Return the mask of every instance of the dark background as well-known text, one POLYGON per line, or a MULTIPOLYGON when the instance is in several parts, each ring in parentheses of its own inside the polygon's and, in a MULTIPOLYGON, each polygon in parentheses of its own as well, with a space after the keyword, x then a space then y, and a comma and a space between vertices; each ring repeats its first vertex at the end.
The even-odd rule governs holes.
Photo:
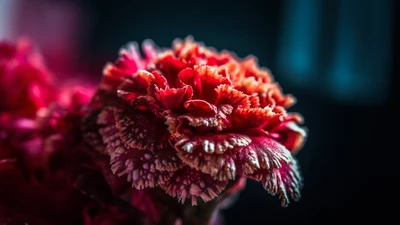
MULTIPOLYGON (((162 47, 169 47, 175 37, 184 38, 190 34, 197 40, 221 50, 226 49, 236 52, 240 57, 252 54, 258 57, 260 65, 269 68, 286 93, 293 93, 299 102, 289 110, 302 113, 309 132, 308 141, 298 155, 305 182, 300 202, 290 204, 288 208, 281 208, 278 198, 268 195, 260 183, 250 182, 234 206, 224 212, 226 224, 332 224, 376 222, 380 224, 399 224, 398 211, 400 202, 398 181, 399 147, 395 144, 398 138, 398 91, 397 87, 398 67, 398 36, 395 32, 398 28, 398 1, 354 0, 321 1, 315 0, 255 1, 104 1, 87 0, 83 1, 54 1, 50 4, 71 4, 75 6, 69 11, 76 13, 78 19, 71 35, 77 40, 75 50, 79 57, 72 59, 78 69, 99 80, 104 63, 116 59, 119 48, 130 41, 142 42, 147 37, 162 47)), ((55 27, 64 27, 56 22, 55 27)))

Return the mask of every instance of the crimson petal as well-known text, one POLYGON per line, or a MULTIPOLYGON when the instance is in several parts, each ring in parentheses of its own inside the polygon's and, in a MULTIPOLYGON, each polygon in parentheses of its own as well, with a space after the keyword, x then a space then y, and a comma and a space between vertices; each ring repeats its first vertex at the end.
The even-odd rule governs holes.
POLYGON ((166 109, 170 109, 176 111, 182 111, 183 107, 182 108, 183 103, 192 98, 193 94, 193 90, 191 86, 185 85, 187 86, 185 86, 181 88, 172 88, 166 87, 165 89, 155 88, 155 95, 156 99, 160 102, 161 106, 165 108, 166 109))
POLYGON ((142 189, 148 187, 154 187, 158 185, 163 183, 169 179, 172 173, 168 171, 162 171, 156 170, 156 166, 154 162, 153 156, 153 152, 146 150, 140 150, 129 148, 124 147, 122 143, 114 149, 110 150, 110 154, 111 160, 110 162, 113 173, 119 176, 127 175, 127 181, 132 182, 132 186, 138 189, 142 189))
POLYGON ((156 67, 159 68, 166 79, 170 87, 174 88, 178 88, 182 86, 182 82, 180 81, 178 76, 179 72, 187 67, 186 63, 182 62, 180 59, 176 58, 172 52, 168 51, 159 56, 157 63, 156 61, 156 67))
POLYGON ((234 179, 236 175, 236 167, 235 162, 238 152, 245 146, 250 144, 251 140, 248 136, 239 134, 218 134, 220 135, 204 136, 198 136, 190 139, 185 137, 175 144, 175 147, 178 151, 178 155, 182 160, 186 164, 212 176, 216 179, 223 180, 234 179))
POLYGON ((172 148, 168 148, 164 150, 158 150, 151 153, 153 153, 152 157, 154 158, 154 162, 157 170, 164 171, 175 171, 181 168, 182 168, 183 165, 181 161, 177 156, 176 151, 172 148))
MULTIPOLYGON (((145 152, 145 158, 150 161, 151 159, 154 163, 153 166, 156 170, 165 171, 174 171, 182 167, 181 160, 177 157, 174 149, 172 149, 168 144, 165 149, 159 149, 155 151, 141 150, 145 152)), ((112 157, 115 157, 115 154, 123 154, 118 151, 124 151, 132 148, 126 147, 122 148, 120 147, 124 145, 120 138, 120 130, 113 124, 101 129, 100 130, 100 134, 101 132, 104 141, 107 145, 107 149, 109 153, 112 157)), ((129 153, 124 153, 124 157, 129 157, 129 153)), ((141 151, 136 149, 130 151, 141 151)), ((135 158, 135 155, 131 156, 135 158)))
MULTIPOLYGON (((222 131, 231 125, 230 121, 228 119, 228 115, 232 114, 233 108, 231 105, 224 104, 219 106, 218 108, 202 100, 192 100, 197 103, 191 106, 186 107, 194 110, 195 107, 199 108, 201 107, 197 106, 202 104, 197 104, 198 101, 207 103, 210 107, 208 109, 205 103, 202 107, 206 109, 196 111, 192 111, 188 113, 178 116, 177 119, 179 122, 179 128, 183 125, 185 120, 188 121, 188 125, 194 127, 202 127, 204 132, 207 132, 208 128, 217 128, 218 131, 222 131), (209 111, 205 110, 209 109, 209 111)), ((196 130, 199 132, 201 130, 196 130)))
POLYGON ((301 196, 301 189, 303 185, 303 179, 300 173, 300 169, 296 160, 293 158, 291 162, 282 165, 282 167, 278 169, 273 169, 265 171, 264 175, 262 177, 262 182, 263 186, 270 194, 275 195, 279 193, 281 201, 281 206, 286 207, 290 202, 290 198, 297 202, 301 196))
POLYGON ((118 87, 119 92, 129 96, 129 94, 138 96, 147 94, 147 91, 151 84, 156 80, 155 76, 151 73, 144 70, 139 70, 131 76, 124 79, 118 87))
POLYGON ((164 89, 168 86, 168 83, 166 79, 161 73, 160 71, 152 71, 152 73, 155 78, 154 82, 152 83, 159 88, 164 89))
POLYGON ((215 181, 212 176, 208 175, 189 167, 184 167, 173 175, 170 180, 161 185, 160 185, 166 192, 168 194, 179 199, 183 204, 187 198, 191 199, 193 205, 197 205, 197 198, 199 197, 206 202, 211 200, 218 196, 225 188, 227 185, 228 181, 215 181))
POLYGON ((247 109, 241 108, 237 108, 231 115, 230 120, 231 118, 232 128, 235 130, 243 131, 244 130, 254 128, 258 128, 270 123, 277 124, 283 120, 282 115, 274 112, 272 108, 251 108, 247 109))
POLYGON ((282 163, 288 163, 292 158, 290 152, 282 145, 276 141, 270 138, 266 137, 252 137, 251 143, 243 148, 240 154, 240 158, 243 163, 243 172, 247 175, 251 175, 255 173, 261 169, 267 169, 278 168, 282 167, 282 163))
POLYGON ((212 113, 215 115, 217 112, 217 108, 213 105, 203 100, 200 100, 197 99, 193 100, 189 100, 184 103, 184 107, 189 111, 199 111, 203 113, 207 113, 211 112, 212 113))
POLYGON ((299 149, 301 149, 305 141, 307 134, 307 128, 298 126, 298 124, 303 122, 303 119, 301 115, 294 113, 292 113, 285 116, 284 121, 276 126, 277 127, 270 128, 270 136, 274 137, 278 141, 284 145, 288 150, 292 152, 292 154, 296 154, 299 149))
POLYGON ((120 129, 120 135, 123 142, 133 148, 141 150, 146 150, 165 149, 168 144, 168 140, 170 135, 168 131, 167 127, 162 120, 158 118, 152 113, 148 111, 135 110, 127 109, 116 113, 117 128, 120 129))
POLYGON ((256 95, 258 94, 251 94, 253 95, 249 95, 250 107, 251 108, 256 108, 260 107, 260 100, 258 96, 256 95))
POLYGON ((142 60, 140 59, 140 55, 139 50, 137 44, 133 43, 132 43, 127 46, 128 47, 122 48, 121 47, 119 54, 120 56, 114 65, 110 63, 105 66, 103 73, 108 76, 110 75, 123 78, 124 77, 129 76, 136 72, 136 71, 140 69, 144 69, 144 66, 142 60))
POLYGON ((144 69, 144 65, 141 59, 140 60, 140 55, 137 44, 131 44, 125 48, 121 48, 119 54, 120 56, 114 64, 110 63, 107 63, 103 70, 103 75, 104 73, 103 79, 101 83, 100 89, 107 90, 116 90, 116 89, 124 78, 132 76, 136 72, 140 69, 144 69))
POLYGON ((217 98, 215 106, 216 105, 227 104, 231 105, 235 108, 239 107, 244 108, 248 108, 252 105, 251 104, 249 96, 239 91, 238 91, 231 87, 227 85, 219 85, 216 90, 218 98, 217 98))
POLYGON ((147 61, 150 62, 154 62, 152 61, 156 60, 158 52, 158 48, 152 40, 148 39, 146 39, 142 44, 142 48, 147 61))
POLYGON ((301 149, 305 141, 306 136, 306 132, 305 128, 302 128, 298 126, 295 122, 291 121, 282 123, 276 128, 271 132, 271 135, 275 137, 281 143, 290 151, 294 154, 300 149, 301 149))
POLYGON ((295 104, 296 100, 293 95, 284 95, 280 87, 277 83, 264 83, 254 77, 247 77, 241 81, 241 86, 237 88, 247 94, 255 94, 259 97, 260 107, 264 107, 268 106, 270 107, 281 106, 284 108, 288 108, 294 104, 295 104))
POLYGON ((214 102, 217 97, 217 93, 215 89, 221 84, 232 85, 231 81, 227 78, 219 75, 217 69, 212 67, 203 65, 199 66, 195 65, 194 69, 188 68, 184 70, 179 73, 179 77, 184 83, 193 87, 194 93, 194 99, 201 99, 205 100, 209 102, 214 102))
MULTIPOLYGON (((146 187, 154 187, 161 183, 166 182, 172 174, 168 171, 161 171, 156 169, 156 167, 172 170, 179 167, 179 160, 175 159, 175 160, 167 154, 159 154, 157 158, 152 151, 142 150, 142 151, 124 146, 119 136, 119 130, 116 126, 112 124, 100 130, 104 142, 107 146, 107 150, 110 156, 111 171, 119 176, 127 175, 127 181, 132 182, 132 186, 138 189, 142 189, 146 187), (156 164, 154 158, 156 158, 162 163, 163 167, 156 164)), ((103 113, 106 114, 111 111, 104 110, 103 113)))

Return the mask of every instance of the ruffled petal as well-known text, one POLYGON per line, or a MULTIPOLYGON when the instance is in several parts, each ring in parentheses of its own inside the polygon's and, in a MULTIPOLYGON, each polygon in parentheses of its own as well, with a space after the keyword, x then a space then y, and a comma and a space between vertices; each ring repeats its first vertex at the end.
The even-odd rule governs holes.
POLYGON ((250 144, 244 147, 240 153, 240 159, 243 164, 242 170, 245 175, 251 175, 255 173, 261 169, 267 169, 278 168, 282 167, 282 163, 288 163, 292 158, 290 152, 282 145, 276 141, 268 137, 252 137, 250 144))
POLYGON ((273 81, 273 77, 269 69, 265 68, 259 68, 257 58, 253 56, 250 56, 246 58, 241 62, 241 67, 242 67, 245 73, 245 77, 253 77, 266 83, 272 83, 273 81))
MULTIPOLYGON (((182 167, 181 160, 177 157, 175 152, 172 148, 160 149, 156 151, 140 150, 129 147, 122 142, 120 138, 120 131, 116 126, 111 124, 100 130, 104 142, 107 146, 107 150, 111 159, 111 166, 113 173, 122 176, 126 174, 128 182, 132 182, 132 185, 138 189, 141 189, 147 187, 154 187, 168 179, 171 174, 170 171, 175 171, 182 167)), ((109 116, 110 110, 103 110, 104 115, 98 118, 109 116)))
POLYGON ((116 64, 109 63, 104 67, 103 73, 105 76, 118 78, 122 78, 133 75, 136 71, 140 69, 144 69, 144 65, 142 60, 140 57, 140 53, 138 47, 136 43, 133 43, 129 44, 125 47, 120 49, 119 56, 119 57, 115 63, 116 64))
POLYGON ((281 106, 285 108, 288 108, 294 104, 295 104, 296 100, 292 95, 284 95, 280 87, 277 83, 263 83, 262 81, 258 80, 254 77, 248 77, 241 80, 241 85, 236 87, 238 90, 242 91, 248 95, 257 94, 259 98, 260 106, 261 108, 268 106, 270 107, 281 106))
POLYGON ((192 153, 196 151, 200 151, 212 154, 212 153, 221 154, 230 149, 234 149, 239 150, 243 147, 248 145, 251 143, 251 139, 248 136, 240 134, 214 134, 216 135, 204 136, 196 136, 192 138, 184 138, 175 144, 176 148, 188 153, 192 153), (239 149, 236 148, 239 147, 239 149))
POLYGON ((221 131, 225 129, 231 125, 230 120, 229 122, 228 117, 232 112, 234 108, 230 105, 225 104, 218 107, 216 107, 202 100, 192 100, 191 105, 188 104, 186 107, 191 110, 195 110, 188 113, 183 114, 177 117, 178 122, 179 120, 179 125, 177 128, 184 130, 191 129, 189 126, 197 128, 195 133, 199 134, 214 133, 216 130, 221 131), (210 128, 217 128, 215 130, 210 128))
POLYGON ((164 171, 175 171, 183 167, 183 163, 177 155, 175 149, 171 148, 168 148, 164 150, 159 150, 152 152, 152 157, 154 161, 157 170, 164 171))
POLYGON ((193 37, 190 36, 182 40, 178 38, 173 41, 173 50, 176 56, 183 59, 188 60, 191 58, 199 57, 199 48, 198 44, 194 42, 193 37))
POLYGON ((120 97, 128 96, 128 98, 126 97, 124 98, 128 100, 133 100, 134 98, 135 96, 146 95, 149 87, 156 80, 155 76, 151 73, 144 70, 139 70, 131 76, 124 79, 118 87, 118 93, 120 97), (130 96, 134 96, 134 97, 130 97, 130 96))
POLYGON ((165 124, 167 126, 168 132, 169 130, 171 140, 177 139, 182 137, 184 135, 179 131, 179 127, 180 125, 176 114, 170 110, 166 110, 161 114, 164 116, 165 124))
POLYGON ((198 113, 202 113, 205 114, 212 113, 214 116, 217 112, 217 107, 207 102, 207 101, 195 99, 196 100, 189 100, 184 103, 184 107, 189 111, 197 111, 198 113))
POLYGON ((179 59, 175 57, 173 53, 170 51, 166 51, 166 52, 159 56, 159 57, 156 63, 156 68, 158 68, 162 73, 166 79, 168 83, 168 85, 172 88, 178 88, 182 87, 182 82, 180 81, 178 76, 179 72, 186 68, 187 68, 187 64, 183 62, 179 59))
MULTIPOLYGON (((97 129, 97 133, 96 136, 92 135, 87 137, 87 139, 94 138, 94 137, 98 138, 97 134, 101 137, 101 141, 102 147, 100 153, 108 155, 110 151, 111 149, 111 151, 121 144, 121 141, 119 135, 119 131, 120 130, 115 127, 115 122, 114 113, 116 109, 113 107, 105 107, 101 112, 97 114, 96 121, 96 126, 93 127, 97 129)), ((89 139, 89 143, 93 142, 93 139, 91 142, 89 139)))
POLYGON ((230 117, 230 121, 232 124, 232 129, 236 131, 244 131, 248 129, 262 127, 271 124, 277 124, 283 120, 282 115, 274 112, 272 108, 252 108, 246 109, 242 108, 238 108, 238 109, 234 111, 230 117))
POLYGON ((157 87, 155 89, 155 96, 158 101, 163 108, 173 110, 178 112, 183 111, 183 107, 184 103, 185 102, 191 99, 193 95, 193 90, 191 86, 185 85, 187 86, 185 86, 181 88, 172 88, 166 87, 165 89, 161 89, 157 87))
POLYGON ((143 150, 148 150, 165 149, 168 144, 168 140, 170 136, 167 127, 164 123, 164 121, 158 118, 152 113, 148 111, 135 110, 128 109, 116 113, 117 128, 120 129, 120 136, 125 145, 128 145, 132 148, 143 150))
POLYGON ((235 161, 237 158, 237 154, 241 151, 243 147, 250 144, 251 140, 248 136, 239 134, 218 134, 220 135, 204 136, 199 136, 191 138, 184 138, 175 144, 175 147, 178 151, 178 155, 182 160, 185 163, 194 168, 210 175, 219 180, 223 180, 234 179, 236 175, 236 168, 235 161))
POLYGON ((306 128, 301 127, 294 121, 284 121, 275 128, 272 130, 270 135, 285 146, 292 154, 296 154, 299 149, 301 149, 305 141, 307 135, 306 128))
POLYGON ((291 199, 295 201, 299 200, 301 196, 301 189, 303 185, 303 179, 300 173, 297 161, 293 158, 289 163, 284 163, 279 169, 261 170, 257 171, 257 180, 261 180, 264 188, 272 195, 280 194, 281 206, 285 207, 289 204, 291 199))
POLYGON ((265 98, 265 105, 270 104, 268 103, 273 102, 276 104, 273 106, 280 106, 286 109, 290 107, 296 103, 296 99, 293 95, 289 94, 285 95, 283 94, 281 88, 276 84, 275 83, 272 87, 272 89, 267 92, 267 98, 265 98))
POLYGON ((194 95, 193 99, 200 99, 205 100, 209 102, 214 102, 217 97, 217 93, 215 89, 221 84, 232 85, 231 81, 227 78, 223 76, 219 75, 217 69, 212 67, 203 65, 199 66, 195 65, 193 69, 189 68, 184 70, 179 73, 179 77, 184 83, 193 87, 194 95))
POLYGON ((152 40, 148 39, 142 43, 142 48, 144 53, 145 59, 146 57, 147 62, 154 62, 156 60, 158 53, 158 48, 152 40))
POLYGON ((249 95, 250 107, 251 108, 259 108, 260 106, 260 101, 258 96, 256 95, 258 94, 251 94, 253 95, 249 95))
POLYGON ((119 85, 120 85, 124 78, 130 77, 140 69, 144 69, 145 65, 143 61, 140 57, 140 53, 138 47, 136 43, 132 43, 127 46, 123 48, 121 48, 119 53, 119 57, 116 61, 115 64, 111 63, 107 63, 103 70, 103 78, 100 84, 100 89, 104 90, 108 90, 115 91, 119 85))
MULTIPOLYGON (((110 150, 110 156, 111 160, 110 162, 113 173, 119 176, 127 175, 127 181, 132 183, 132 186, 138 189, 142 189, 148 187, 154 187, 165 182, 171 178, 172 172, 168 171, 161 171, 156 169, 156 165, 154 159, 154 152, 146 150, 139 150, 131 148, 127 148, 121 144, 114 149, 110 150)), ((164 160, 168 160, 168 165, 176 162, 171 159, 161 159, 164 160)))
MULTIPOLYGON (((168 84, 168 82, 166 78, 160 71, 155 70, 153 71, 152 72, 152 73, 154 77, 153 86, 155 86, 159 88, 164 89, 167 87, 169 87, 168 84)), ((147 93, 150 94, 152 93, 147 93)))
POLYGON ((135 73, 129 76, 122 78, 111 77, 103 76, 103 79, 96 93, 91 102, 91 106, 94 108, 100 108, 104 106, 108 106, 123 107, 123 105, 135 99, 140 96, 148 94, 146 93, 151 83, 153 83, 156 79, 153 74, 143 70, 140 70, 135 73), (113 81, 110 84, 110 79, 113 81))
POLYGON ((189 167, 185 167, 180 170, 174 173, 170 180, 160 186, 166 191, 166 193, 174 197, 178 198, 183 204, 187 198, 191 199, 192 205, 196 205, 198 197, 206 202, 211 200, 218 196, 225 188, 228 182, 226 181, 215 181, 210 175, 202 173, 196 170, 189 167))
MULTIPOLYGON (((197 113, 188 113, 177 117, 178 122, 179 120, 179 126, 176 128, 179 128, 179 132, 184 133, 194 133, 190 131, 187 130, 190 130, 189 126, 199 128, 204 128, 205 132, 201 132, 203 133, 208 132, 207 128, 216 128, 219 130, 223 130, 227 126, 221 118, 220 120, 220 116, 214 115, 200 115, 197 113), (182 126, 185 122, 186 120, 187 122, 187 126, 182 126)), ((196 131, 200 132, 199 130, 196 131)))
POLYGON ((242 108, 248 108, 252 105, 250 101, 250 96, 247 95, 241 92, 234 89, 234 88, 227 85, 221 85, 217 87, 216 91, 218 96, 215 105, 228 104, 232 106, 235 108, 241 107, 242 108))

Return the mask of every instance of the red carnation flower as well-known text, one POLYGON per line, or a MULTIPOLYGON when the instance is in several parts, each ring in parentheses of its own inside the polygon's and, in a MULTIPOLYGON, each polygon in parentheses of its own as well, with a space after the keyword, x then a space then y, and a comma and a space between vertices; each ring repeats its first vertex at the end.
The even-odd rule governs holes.
POLYGON ((282 200, 282 205, 286 206, 291 199, 299 200, 302 182, 297 161, 293 156, 303 145, 306 134, 305 129, 298 126, 302 121, 302 116, 285 111, 296 102, 292 95, 284 95, 268 70, 258 67, 256 59, 252 57, 241 59, 229 52, 219 52, 195 42, 190 38, 175 41, 172 50, 159 50, 149 42, 145 42, 145 56, 141 57, 136 45, 130 45, 120 51, 120 57, 115 64, 109 64, 105 67, 103 79, 91 104, 96 109, 86 118, 87 124, 85 128, 87 140, 102 154, 109 156, 113 174, 125 177, 135 189, 161 187, 165 192, 183 202, 189 198, 194 206, 199 198, 208 202, 222 193, 230 182, 243 176, 260 181, 271 194, 279 194, 282 200))

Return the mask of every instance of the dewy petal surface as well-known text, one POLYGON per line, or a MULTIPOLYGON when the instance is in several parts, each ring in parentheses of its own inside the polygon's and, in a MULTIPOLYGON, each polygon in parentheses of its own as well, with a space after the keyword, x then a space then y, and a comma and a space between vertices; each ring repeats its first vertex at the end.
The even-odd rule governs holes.
POLYGON ((255 175, 256 179, 261 181, 264 188, 272 195, 279 194, 281 201, 281 205, 285 207, 289 204, 291 199, 297 201, 300 199, 301 195, 300 191, 303 185, 303 179, 300 173, 297 160, 293 158, 289 163, 285 163, 278 169, 262 170, 258 171, 255 175))
POLYGON ((176 198, 183 203, 184 203, 187 198, 191 199, 192 205, 197 205, 197 199, 200 198, 206 202, 211 200, 218 196, 221 192, 226 186, 228 182, 226 181, 215 181, 212 176, 200 172, 196 170, 189 167, 185 167, 180 170, 175 172, 171 179, 160 186, 168 193, 168 194, 176 198))
POLYGON ((106 107, 100 114, 98 118, 98 123, 110 121, 110 125, 100 129, 100 134, 102 135, 104 143, 107 145, 106 149, 110 156, 110 161, 112 172, 119 176, 127 176, 127 181, 132 183, 132 186, 138 189, 142 189, 148 187, 154 187, 166 181, 173 174, 170 172, 179 169, 182 165, 180 160, 171 148, 159 149, 156 151, 152 151, 145 149, 139 150, 131 147, 124 144, 120 137, 120 130, 116 127, 112 121, 114 117, 114 110, 106 107))
POLYGON ((127 181, 132 183, 132 186, 138 189, 142 189, 148 187, 154 187, 168 180, 172 174, 171 172, 166 170, 165 171, 157 170, 161 168, 156 169, 156 163, 154 158, 157 158, 161 161, 166 161, 164 169, 168 168, 172 169, 180 167, 175 163, 179 163, 175 157, 175 160, 169 158, 169 154, 157 154, 151 151, 145 150, 139 150, 124 146, 122 141, 118 137, 119 131, 116 127, 115 129, 108 128, 106 135, 103 136, 103 140, 107 145, 107 149, 110 155, 110 161, 112 172, 119 176, 127 176, 127 181))
POLYGON ((251 175, 256 172, 260 169, 267 169, 278 168, 282 167, 282 164, 290 162, 292 158, 290 152, 282 145, 276 141, 270 138, 266 137, 251 137, 252 141, 249 145, 245 146, 241 152, 241 158, 244 162, 243 167, 243 172, 247 175, 251 175))
POLYGON ((136 110, 129 109, 116 113, 117 128, 120 130, 120 136, 123 142, 133 148, 141 150, 152 150, 165 149, 168 144, 168 140, 170 135, 164 122, 148 111, 136 110))
POLYGON ((240 152, 244 146, 250 145, 251 140, 248 136, 239 134, 219 134, 221 135, 199 136, 186 139, 184 138, 175 144, 175 147, 178 151, 178 155, 182 160, 185 163, 202 172, 210 175, 219 180, 224 180, 235 179, 237 169, 236 168, 236 163, 238 152, 240 152))

